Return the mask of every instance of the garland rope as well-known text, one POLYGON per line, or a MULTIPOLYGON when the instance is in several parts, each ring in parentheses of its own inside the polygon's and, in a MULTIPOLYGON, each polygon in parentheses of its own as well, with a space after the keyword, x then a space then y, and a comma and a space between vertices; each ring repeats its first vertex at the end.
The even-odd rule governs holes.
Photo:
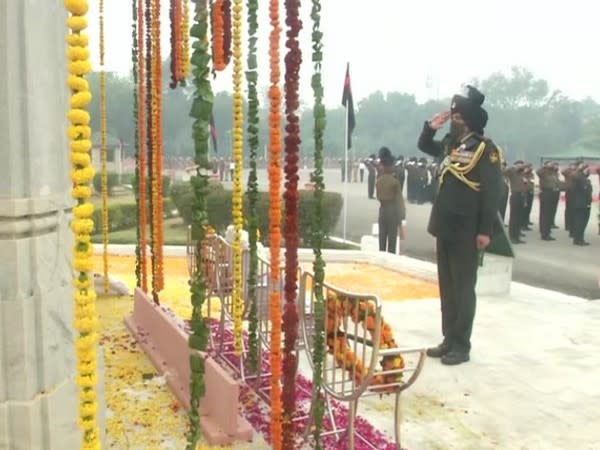
POLYGON ((101 449, 100 432, 97 422, 97 399, 95 387, 97 383, 97 360, 96 345, 98 340, 97 331, 96 295, 92 275, 93 266, 91 237, 94 227, 93 217, 94 206, 89 200, 92 193, 90 184, 94 176, 90 153, 92 147, 90 121, 90 114, 85 108, 90 104, 92 97, 85 75, 92 71, 88 46, 89 37, 81 32, 87 27, 87 14, 89 7, 87 0, 65 0, 64 4, 70 15, 67 21, 67 27, 71 30, 67 37, 68 49, 68 85, 71 91, 70 109, 67 115, 70 125, 68 131, 71 152, 70 157, 73 168, 71 175, 73 185, 72 196, 78 202, 73 209, 74 219, 70 225, 75 237, 73 268, 77 273, 74 279, 75 327, 79 334, 75 344, 78 363, 77 370, 77 382, 79 386, 79 425, 82 431, 82 450, 97 450, 101 449))
POLYGON ((258 214, 257 210, 258 200, 257 159, 259 144, 259 105, 257 85, 258 80, 257 61, 257 43, 258 21, 257 16, 258 0, 247 0, 248 42, 247 69, 246 76, 248 87, 248 98, 247 137, 250 153, 249 158, 250 170, 247 189, 248 205, 248 220, 249 252, 248 297, 250 304, 250 308, 248 320, 248 340, 249 344, 248 355, 249 366, 252 372, 258 372, 258 319, 257 292, 258 256, 257 250, 258 234, 258 214))
POLYGON ((321 5, 320 0, 312 0, 311 18, 313 22, 312 33, 312 50, 313 72, 311 83, 313 91, 314 103, 313 107, 314 147, 314 170, 313 174, 314 190, 314 203, 312 244, 314 256, 313 269, 315 276, 315 318, 313 361, 313 380, 314 393, 312 405, 314 421, 313 435, 316 450, 322 449, 321 438, 325 408, 325 403, 322 393, 323 364, 325 357, 325 303, 323 291, 323 284, 325 276, 325 262, 321 252, 324 238, 323 213, 323 195, 325 187, 324 182, 323 161, 324 133, 326 125, 326 110, 323 103, 324 92, 322 83, 321 66, 323 59, 323 46, 322 42, 323 34, 320 29, 321 17, 321 5))
POLYGON ((213 68, 217 71, 221 71, 225 69, 227 65, 225 61, 224 48, 224 27, 223 6, 224 0, 215 0, 212 4, 211 14, 212 20, 212 48, 213 68))
POLYGON ((285 301, 283 315, 283 327, 285 334, 283 356, 283 389, 282 393, 283 413, 283 449, 293 448, 295 438, 293 418, 295 412, 297 359, 296 348, 299 318, 296 304, 298 288, 297 282, 298 274, 298 253, 299 239, 298 196, 300 137, 300 122, 297 112, 299 105, 299 74, 302 58, 298 37, 302 27, 299 11, 300 0, 286 0, 286 22, 288 26, 286 46, 288 50, 285 60, 285 109, 287 121, 285 143, 285 169, 286 179, 284 196, 285 204, 285 285, 284 289, 285 301))
POLYGON ((147 151, 146 147, 148 137, 146 133, 147 118, 146 117, 147 108, 146 101, 147 96, 146 85, 146 62, 143 53, 145 46, 145 29, 146 31, 144 4, 143 0, 138 1, 137 15, 138 29, 137 28, 138 51, 142 51, 142 56, 138 58, 138 72, 137 79, 138 83, 137 87, 138 95, 138 116, 137 120, 138 128, 138 151, 136 161, 136 168, 138 172, 138 188, 136 192, 139 199, 139 216, 138 220, 139 226, 139 250, 141 281, 141 287, 144 292, 148 292, 147 247, 148 219, 148 210, 147 197, 148 193, 147 182, 147 175, 148 171, 147 162, 147 151))
MULTIPOLYGON (((210 72, 210 54, 207 40, 209 15, 207 0, 198 0, 195 4, 195 23, 191 30, 191 35, 196 39, 192 60, 194 67, 193 73, 194 97, 190 116, 194 118, 193 129, 193 136, 195 153, 196 173, 191 179, 194 195, 192 233, 192 237, 198 244, 196 248, 196 261, 200 262, 202 257, 202 244, 205 240, 208 222, 207 217, 207 201, 209 178, 209 130, 214 98, 209 78, 210 72)), ((201 263, 198 263, 190 280, 192 311, 190 324, 192 332, 189 338, 189 346, 192 350, 206 351, 209 332, 202 310, 207 297, 207 288, 201 263)), ((191 377, 190 382, 190 402, 188 443, 185 450, 196 450, 198 440, 200 436, 199 417, 198 409, 201 397, 205 395, 205 372, 204 359, 195 351, 190 356, 191 377)))
POLYGON ((243 193, 242 184, 243 162, 243 127, 244 123, 242 83, 243 75, 243 66, 241 40, 242 26, 242 0, 234 0, 233 33, 234 58, 233 67, 233 147, 234 169, 232 209, 232 214, 235 232, 233 241, 234 271, 233 301, 234 311, 234 345, 237 356, 241 355, 242 345, 242 317, 244 308, 242 294, 242 250, 241 237, 243 226, 243 193))
POLYGON ((153 40, 153 0, 145 0, 146 62, 145 61, 146 77, 146 118, 147 128, 146 132, 147 152, 147 156, 146 161, 148 169, 147 173, 148 191, 146 194, 148 199, 148 218, 150 235, 149 239, 151 258, 152 287, 153 299, 156 304, 159 304, 158 294, 156 296, 156 269, 155 226, 155 221, 154 217, 155 213, 153 189, 154 172, 156 171, 154 154, 156 144, 154 139, 155 135, 154 104, 154 81, 153 40))
POLYGON ((138 85, 139 87, 138 72, 139 68, 138 61, 138 30, 137 26, 138 18, 138 5, 137 0, 132 0, 132 65, 133 83, 134 87, 133 92, 133 112, 134 134, 135 163, 133 188, 137 214, 136 219, 136 246, 135 251, 136 261, 135 265, 136 285, 139 289, 142 285, 141 249, 140 245, 141 235, 139 214, 140 208, 139 182, 140 174, 139 156, 140 150, 139 127, 139 112, 138 85))
POLYGON ((190 25, 189 18, 189 7, 188 0, 183 0, 182 25, 180 30, 181 34, 182 50, 181 56, 183 83, 191 74, 190 56, 190 52, 189 25, 190 25))
POLYGON ((106 72, 104 67, 105 55, 104 30, 104 0, 100 0, 99 5, 99 51, 101 71, 100 72, 100 111, 101 119, 100 123, 101 133, 101 142, 100 146, 101 152, 101 197, 102 219, 103 260, 103 286, 104 294, 108 295, 110 287, 108 273, 108 252, 109 230, 108 195, 107 138, 107 116, 106 93, 106 72))
POLYGON ((270 63, 270 80, 271 84, 269 90, 270 107, 269 118, 270 130, 269 151, 270 155, 269 166, 269 195, 270 199, 269 220, 269 238, 271 269, 270 315, 271 325, 270 339, 271 343, 270 363, 271 371, 271 440, 274 450, 282 450, 282 430, 281 379, 281 324, 282 318, 281 309, 280 284, 281 214, 281 154, 282 150, 281 133, 281 103, 280 74, 280 11, 279 0, 270 0, 270 21, 271 27, 269 47, 270 63))

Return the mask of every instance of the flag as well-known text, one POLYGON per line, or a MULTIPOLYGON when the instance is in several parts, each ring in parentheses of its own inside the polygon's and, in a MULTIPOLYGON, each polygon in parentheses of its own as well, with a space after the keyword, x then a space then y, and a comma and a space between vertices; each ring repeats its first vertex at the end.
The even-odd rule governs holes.
POLYGON ((352 147, 351 137, 356 125, 356 121, 355 116, 353 100, 350 75, 349 68, 349 63, 348 63, 345 77, 344 88, 343 93, 342 104, 348 111, 347 115, 348 119, 347 129, 348 135, 348 148, 352 147))
POLYGON ((210 132, 212 140, 213 149, 214 153, 218 153, 217 141, 218 137, 217 129, 215 124, 214 117, 211 113, 210 124, 210 132))

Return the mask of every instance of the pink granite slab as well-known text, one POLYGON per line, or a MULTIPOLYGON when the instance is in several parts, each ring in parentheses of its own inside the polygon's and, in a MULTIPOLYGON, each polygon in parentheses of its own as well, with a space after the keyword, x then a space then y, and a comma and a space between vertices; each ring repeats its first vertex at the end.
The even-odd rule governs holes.
MULTIPOLYGON (((151 298, 140 289, 135 289, 133 314, 125 319, 125 323, 160 374, 164 375, 170 388, 180 402, 187 410, 190 406, 190 368, 189 359, 192 351, 188 345, 188 337, 185 332, 164 309, 154 303, 151 298)), ((252 441, 253 431, 251 425, 240 414, 240 385, 216 361, 205 354, 199 352, 205 359, 205 370, 206 394, 200 404, 200 423, 205 437, 210 445, 229 445, 237 441, 252 441)))

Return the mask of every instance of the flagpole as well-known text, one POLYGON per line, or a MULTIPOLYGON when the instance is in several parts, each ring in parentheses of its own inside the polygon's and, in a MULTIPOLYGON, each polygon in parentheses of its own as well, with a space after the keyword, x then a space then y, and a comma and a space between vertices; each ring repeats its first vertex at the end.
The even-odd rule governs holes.
POLYGON ((343 220, 343 239, 346 240, 347 236, 346 234, 347 230, 347 222, 348 188, 348 179, 351 173, 348 169, 348 150, 349 142, 348 138, 349 118, 349 106, 347 103, 345 110, 346 110, 345 119, 344 149, 344 171, 345 175, 344 180, 344 197, 343 220))

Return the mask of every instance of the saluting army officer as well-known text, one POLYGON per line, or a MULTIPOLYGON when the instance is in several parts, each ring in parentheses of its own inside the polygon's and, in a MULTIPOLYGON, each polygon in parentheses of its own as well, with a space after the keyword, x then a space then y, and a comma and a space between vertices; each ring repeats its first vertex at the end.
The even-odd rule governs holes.
POLYGON ((439 190, 433 206, 428 231, 436 237, 438 273, 441 303, 443 342, 436 347, 428 350, 427 354, 432 357, 441 357, 442 363, 450 366, 468 361, 471 347, 470 341, 476 306, 475 288, 477 275, 479 253, 487 247, 496 228, 501 226, 498 214, 502 181, 500 151, 491 140, 482 135, 488 119, 487 113, 482 107, 485 95, 469 85, 467 97, 458 95, 453 98, 450 111, 437 114, 425 124, 418 142, 419 149, 435 157, 445 156, 441 169, 439 190), (434 140, 434 134, 450 119, 450 132, 440 141, 434 140))

